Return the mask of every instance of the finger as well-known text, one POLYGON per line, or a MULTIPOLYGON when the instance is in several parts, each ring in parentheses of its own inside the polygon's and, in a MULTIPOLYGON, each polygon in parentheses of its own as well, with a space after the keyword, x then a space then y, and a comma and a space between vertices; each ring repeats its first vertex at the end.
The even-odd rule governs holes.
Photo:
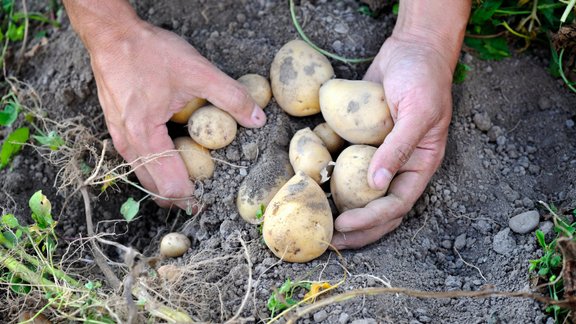
POLYGON ((331 248, 338 250, 349 249, 357 249, 377 241, 385 234, 392 231, 400 225, 402 220, 400 219, 396 219, 368 230, 363 230, 344 233, 336 232, 333 236, 331 244, 331 248))
POLYGON ((257 105, 244 87, 238 82, 219 70, 206 60, 202 58, 201 60, 202 64, 198 65, 191 71, 196 77, 192 76, 188 86, 192 89, 200 89, 199 96, 205 98, 219 108, 226 111, 232 115, 240 125, 250 128, 259 127, 263 126, 266 122, 266 116, 262 108, 257 105))
POLYGON ((373 188, 377 190, 386 190, 392 179, 402 166, 408 162, 418 144, 422 139, 430 128, 429 122, 424 122, 419 114, 414 113, 407 114, 397 120, 392 130, 385 139, 383 144, 377 150, 372 158, 368 171, 367 178, 368 184, 373 188))

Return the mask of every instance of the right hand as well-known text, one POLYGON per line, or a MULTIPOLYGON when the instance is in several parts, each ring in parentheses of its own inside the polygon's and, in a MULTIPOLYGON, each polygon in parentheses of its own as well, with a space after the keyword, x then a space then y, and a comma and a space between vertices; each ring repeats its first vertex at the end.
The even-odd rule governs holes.
POLYGON ((174 145, 168 134, 166 123, 173 114, 181 110, 187 102, 195 98, 205 98, 216 106, 228 112, 244 127, 261 127, 266 123, 266 117, 261 108, 257 106, 243 86, 219 70, 200 54, 187 42, 173 33, 151 25, 143 21, 139 21, 133 25, 127 27, 120 37, 102 44, 93 44, 89 48, 92 66, 98 90, 98 96, 104 112, 106 123, 116 149, 128 162, 135 162, 133 168, 142 185, 147 189, 160 196, 169 199, 155 199, 158 204, 165 207, 174 204, 183 209, 190 211, 195 202, 193 198, 194 185, 190 180, 184 163, 178 153, 162 153, 174 149, 174 145), (161 156, 145 163, 140 159, 159 153, 161 156))

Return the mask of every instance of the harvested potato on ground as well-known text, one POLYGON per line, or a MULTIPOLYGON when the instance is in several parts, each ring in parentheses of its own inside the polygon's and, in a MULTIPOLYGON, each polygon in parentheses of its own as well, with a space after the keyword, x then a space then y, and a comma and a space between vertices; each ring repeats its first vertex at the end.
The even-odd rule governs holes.
POLYGON ((322 182, 321 171, 326 168, 332 160, 331 154, 330 153, 321 139, 309 128, 305 128, 296 132, 290 143, 289 152, 290 162, 295 172, 302 171, 318 183, 322 182))
POLYGON ((321 123, 314 128, 313 131, 323 142, 326 146, 329 152, 333 154, 337 153, 343 148, 346 143, 337 133, 333 131, 327 123, 321 123))
POLYGON ((376 151, 376 148, 366 145, 352 145, 341 152, 336 162, 330 181, 330 188, 334 202, 339 212, 343 212, 350 209, 363 207, 370 202, 384 195, 387 190, 375 190, 369 187, 367 179, 368 168, 373 155, 376 151))
POLYGON ((271 154, 265 154, 272 159, 263 160, 253 168, 240 185, 236 202, 237 208, 241 217, 249 223, 256 224, 262 221, 262 219, 257 219, 256 215, 261 205, 267 206, 272 199, 280 189, 294 174, 294 172, 289 160, 288 154, 283 150, 274 148, 271 154))
POLYGON ((324 83, 320 89, 320 102, 322 114, 329 126, 339 135, 344 139, 354 144, 362 144, 379 145, 383 143, 384 139, 392 129, 393 123, 385 97, 382 85, 378 83, 366 81, 355 81, 338 79, 334 79, 324 83))
POLYGON ((201 98, 195 98, 187 103, 183 109, 172 116, 170 120, 174 122, 182 124, 186 124, 188 121, 191 115, 199 108, 205 105, 206 105, 207 101, 205 99, 201 98))
POLYGON ((293 116, 308 116, 320 112, 319 97, 318 93, 320 85, 334 76, 334 71, 330 63, 326 57, 316 51, 303 41, 299 40, 293 40, 284 45, 277 53, 271 65, 270 75, 273 94, 277 102, 284 111, 293 116))
POLYGON ((209 150, 196 143, 192 138, 184 136, 174 139, 175 146, 184 161, 189 175, 192 179, 201 180, 212 177, 215 169, 215 164, 209 151, 209 150))
POLYGON ((303 172, 299 172, 287 182, 274 197, 265 211, 262 231, 265 243, 276 256, 288 262, 306 262, 316 258, 323 254, 331 241, 333 233, 333 219, 329 204, 325 194, 319 185, 303 172))
POLYGON ((247 74, 243 76, 236 80, 246 87, 249 93, 253 99, 261 108, 265 108, 268 104, 271 99, 272 95, 270 84, 266 78, 257 74, 247 74))
POLYGON ((160 254, 167 257, 178 257, 183 255, 190 247, 191 243, 187 236, 180 233, 174 233, 170 233, 164 236, 161 241, 160 246, 160 254))
POLYGON ((218 149, 226 146, 234 140, 237 132, 237 124, 233 117, 226 112, 212 105, 208 105, 200 108, 193 113, 188 122, 188 130, 190 135, 193 140, 202 146, 209 149, 218 149))

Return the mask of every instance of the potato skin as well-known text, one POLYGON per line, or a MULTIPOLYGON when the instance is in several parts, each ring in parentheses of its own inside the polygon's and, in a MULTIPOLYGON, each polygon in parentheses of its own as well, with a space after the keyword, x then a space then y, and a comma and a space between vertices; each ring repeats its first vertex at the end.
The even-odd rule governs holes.
POLYGON ((333 235, 333 220, 329 204, 325 194, 318 184, 303 172, 299 172, 288 181, 273 198, 264 214, 263 237, 266 244, 277 257, 289 262, 307 262, 320 256, 326 251, 333 235))
POLYGON ((178 112, 173 115, 170 120, 177 123, 182 124, 186 124, 193 113, 199 108, 203 106, 207 103, 206 99, 200 98, 195 98, 190 101, 178 112))
POLYGON ((205 148, 195 142, 192 138, 184 136, 174 139, 174 144, 185 164, 189 175, 192 179, 201 180, 211 178, 215 169, 215 164, 208 149, 205 148))
POLYGON ((271 88, 270 84, 266 78, 257 74, 245 74, 236 80, 245 86, 252 98, 261 108, 265 108, 268 104, 271 99, 272 95, 271 88))
POLYGON ((174 232, 165 235, 162 239, 160 245, 160 254, 167 257, 178 257, 183 255, 190 247, 191 243, 188 237, 183 234, 174 232))
POLYGON ((272 92, 277 102, 284 111, 293 116, 307 116, 315 114, 320 111, 319 98, 318 92, 320 85, 334 76, 334 71, 330 63, 326 57, 316 51, 303 41, 299 40, 294 40, 287 43, 278 51, 271 65, 270 74, 272 88, 272 92))
POLYGON ((321 139, 309 128, 305 128, 296 132, 290 143, 289 152, 290 161, 295 172, 302 171, 319 184, 321 180, 321 176, 320 172, 333 160, 330 153, 321 139))
POLYGON ((219 149, 228 145, 234 140, 237 132, 237 124, 233 117, 226 112, 212 105, 208 105, 198 109, 193 113, 188 122, 188 130, 190 135, 193 140, 202 146, 209 149, 219 149))
POLYGON ((383 143, 384 139, 392 129, 394 123, 391 117, 389 108, 386 101, 382 85, 378 83, 367 81, 334 79, 326 82, 320 89, 320 102, 322 114, 329 126, 339 135, 344 139, 354 144, 360 144, 379 145, 383 143))
POLYGON ((332 129, 327 123, 321 123, 314 128, 313 131, 323 142, 328 150, 331 154, 335 154, 341 150, 345 146, 346 142, 335 132, 332 129))
POLYGON ((257 224, 263 220, 256 218, 256 214, 262 203, 266 208, 269 203, 281 188, 294 174, 294 172, 289 160, 287 153, 283 150, 274 148, 271 154, 267 154, 271 159, 265 160, 261 160, 250 172, 244 179, 239 188, 236 203, 237 208, 240 215, 246 222, 253 224, 257 224))
POLYGON ((336 162, 330 181, 330 188, 334 202, 339 212, 345 212, 346 210, 365 207, 370 202, 384 195, 386 190, 377 191, 369 187, 367 179, 368 168, 373 155, 376 151, 376 148, 366 145, 352 145, 341 152, 336 162))

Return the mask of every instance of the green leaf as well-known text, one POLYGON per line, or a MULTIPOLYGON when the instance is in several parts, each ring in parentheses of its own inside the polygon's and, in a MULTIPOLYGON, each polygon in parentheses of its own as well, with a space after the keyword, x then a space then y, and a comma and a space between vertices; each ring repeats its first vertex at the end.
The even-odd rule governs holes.
POLYGON ((538 272, 539 275, 541 276, 545 276, 549 273, 550 269, 548 268, 541 268, 538 272))
POLYGON ((491 19, 495 12, 502 4, 503 0, 484 0, 480 6, 474 10, 471 16, 469 23, 475 25, 482 24, 491 19))
POLYGON ((18 221, 16 217, 12 214, 7 214, 2 216, 2 223, 8 227, 8 228, 12 229, 16 228, 20 226, 18 221))
POLYGON ((0 150, 0 170, 6 167, 14 156, 21 150, 24 144, 29 138, 29 128, 25 127, 17 129, 10 133, 4 141, 0 150))
POLYGON ((358 7, 357 12, 358 12, 363 15, 371 17, 375 17, 376 15, 370 8, 368 5, 364 4, 362 4, 362 5, 358 7))
POLYGON ((25 25, 24 24, 20 25, 14 24, 10 24, 6 33, 7 38, 11 41, 15 42, 23 40, 24 36, 25 29, 25 25))
POLYGON ((511 54, 505 39, 501 37, 493 38, 476 38, 466 37, 465 40, 465 44, 470 47, 474 49, 478 54, 478 58, 485 60, 500 60, 504 58, 509 57, 511 54))
POLYGON ((453 83, 456 84, 460 84, 464 82, 468 74, 468 73, 472 68, 464 63, 458 62, 453 76, 453 83))
POLYGON ((17 102, 11 101, 7 101, 6 105, 2 111, 0 111, 0 126, 11 126, 13 122, 17 119, 19 111, 19 105, 17 102))
POLYGON ((35 193, 29 200, 29 206, 32 211, 32 217, 34 221, 35 221, 39 228, 44 229, 49 228, 54 222, 52 218, 51 211, 51 203, 45 195, 43 195, 41 190, 35 193))
POLYGON ((123 216, 125 220, 129 222, 132 221, 137 214, 139 210, 139 208, 140 202, 136 201, 131 197, 125 201, 121 207, 120 211, 123 216))
POLYGON ((562 263, 562 257, 559 255, 555 255, 555 256, 551 258, 550 262, 550 266, 554 268, 555 268, 559 267, 562 263))
POLYGON ((11 290, 18 294, 27 294, 31 291, 31 287, 28 285, 22 285, 20 284, 25 282, 20 278, 14 275, 12 275, 10 279, 11 286, 10 284, 10 286, 11 290))
POLYGON ((393 4, 392 10, 393 14, 397 16, 399 12, 399 3, 394 3, 396 4, 393 4))
POLYGON ((545 241, 545 234, 542 230, 538 229, 535 234, 538 244, 543 248, 545 248, 547 245, 545 241))
POLYGON ((46 135, 42 134, 38 135, 34 135, 32 136, 40 145, 44 146, 48 146, 51 150, 55 151, 57 150, 62 146, 66 144, 64 140, 58 135, 56 131, 51 131, 46 135))

